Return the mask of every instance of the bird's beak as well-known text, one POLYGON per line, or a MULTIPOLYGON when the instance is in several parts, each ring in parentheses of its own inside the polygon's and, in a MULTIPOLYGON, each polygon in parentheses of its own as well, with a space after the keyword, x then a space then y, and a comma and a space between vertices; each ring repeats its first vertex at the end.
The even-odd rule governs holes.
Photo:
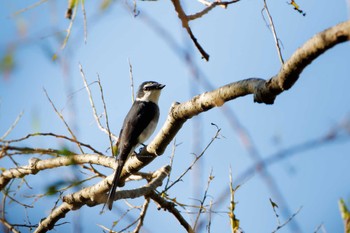
POLYGON ((166 85, 162 84, 156 82, 151 85, 153 86, 149 86, 151 89, 160 90, 164 88, 165 86, 166 85))
POLYGON ((162 89, 167 85, 162 84, 158 84, 157 87, 157 89, 161 90, 162 89))

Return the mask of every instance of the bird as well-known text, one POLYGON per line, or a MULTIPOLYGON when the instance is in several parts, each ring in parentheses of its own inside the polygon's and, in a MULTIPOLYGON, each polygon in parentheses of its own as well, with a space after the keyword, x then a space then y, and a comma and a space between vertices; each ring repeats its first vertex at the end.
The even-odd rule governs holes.
POLYGON ((144 81, 139 87, 136 98, 124 120, 122 127, 119 134, 117 145, 120 154, 117 157, 117 166, 107 200, 103 208, 104 208, 107 203, 109 211, 112 209, 116 188, 121 185, 120 182, 120 176, 126 161, 135 148, 146 141, 153 133, 158 123, 160 113, 158 103, 161 91, 166 86, 154 81, 144 81))

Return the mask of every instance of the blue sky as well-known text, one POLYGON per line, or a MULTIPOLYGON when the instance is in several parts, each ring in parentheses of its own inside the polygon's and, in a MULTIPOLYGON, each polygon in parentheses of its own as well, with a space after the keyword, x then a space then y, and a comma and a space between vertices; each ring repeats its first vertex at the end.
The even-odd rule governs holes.
MULTIPOLYGON (((0 76, 0 136, 6 131, 21 111, 25 114, 8 138, 14 139, 38 131, 70 135, 51 107, 43 92, 44 88, 75 131, 79 140, 94 146, 101 151, 105 151, 109 144, 108 139, 96 126, 79 71, 79 63, 83 66, 88 82, 94 82, 99 74, 103 86, 112 132, 118 134, 123 119, 131 104, 128 58, 132 62, 135 86, 146 80, 156 80, 166 85, 160 100, 161 114, 158 129, 162 126, 169 108, 174 101, 182 102, 191 98, 194 94, 210 90, 195 79, 189 65, 183 59, 182 50, 189 52, 199 72, 200 80, 208 79, 214 88, 249 77, 270 78, 279 71, 280 65, 272 35, 262 17, 263 1, 243 1, 232 5, 227 9, 217 8, 204 17, 190 23, 193 32, 202 46, 210 55, 210 62, 204 62, 181 26, 170 2, 164 1, 151 2, 137 1, 140 16, 135 18, 123 2, 115 2, 105 11, 98 10, 99 2, 86 2, 88 33, 86 45, 83 39, 83 22, 80 7, 72 31, 72 35, 65 50, 59 50, 70 21, 64 18, 65 1, 50 1, 13 17, 13 13, 37 1, 1 1, 0 20, 4 32, 0 38, 0 56, 4 56, 10 47, 14 46, 15 69, 9 74, 0 76), (153 27, 149 17, 170 36, 178 47, 172 47, 168 39, 153 27), (57 50, 59 59, 52 62, 51 57, 57 50)), ((292 147, 322 136, 349 118, 349 43, 344 43, 326 52, 303 71, 298 82, 289 90, 277 97, 274 105, 268 106, 254 103, 251 95, 226 103, 241 124, 249 133, 260 155, 267 158, 281 150, 292 147)), ((328 232, 341 232, 343 228, 337 202, 342 197, 349 202, 350 191, 347 173, 350 162, 350 141, 343 141, 325 145, 316 149, 299 153, 268 168, 270 174, 278 186, 292 213, 303 207, 294 219, 304 232, 312 232, 322 223, 328 232)), ((176 150, 172 177, 177 177, 188 167, 193 159, 192 153, 200 152, 215 133, 212 122, 220 127, 223 136, 210 147, 201 161, 201 167, 187 175, 169 194, 180 202, 192 204, 199 198, 192 188, 199 184, 204 185, 212 168, 215 177, 209 189, 210 199, 214 201, 219 197, 228 185, 228 174, 231 166, 234 180, 253 163, 237 132, 231 128, 221 109, 217 108, 196 117, 186 123, 176 137, 177 143, 181 143, 176 150), (194 122, 200 125, 200 136, 193 133, 198 126, 194 122), (200 143, 194 146, 196 139, 200 143)), ((322 2, 324 1, 297 1, 307 15, 303 17, 284 1, 268 1, 270 11, 273 17, 278 35, 283 44, 282 52, 285 60, 302 44, 316 33, 336 24, 349 19, 349 6, 346 1, 322 2)), ((268 198, 279 204, 279 200, 269 190, 265 180, 257 174, 245 181, 236 194, 237 207, 236 212, 244 232, 272 232, 276 227, 276 220, 268 198)), ((97 224, 108 226, 122 214, 117 211, 100 215, 100 206, 92 208, 84 207, 80 210, 67 216, 67 220, 81 219, 82 232, 96 232, 101 231, 97 224)), ((181 227, 171 215, 158 210, 152 203, 144 226, 152 232, 182 232, 181 227)), ((36 177, 31 177, 34 190, 23 190, 27 193, 44 192, 42 177, 46 178, 45 184, 62 179, 72 179, 77 175, 73 168, 63 168, 62 172, 46 171, 36 177)), ((229 202, 228 197, 213 216, 212 232, 229 232, 229 223, 226 213, 229 202)), ((37 209, 29 210, 32 224, 45 216, 54 203, 55 198, 46 198, 38 203, 37 209)), ((43 138, 34 139, 20 145, 55 148, 65 145, 62 140, 43 138)), ((143 170, 152 171, 168 163, 171 150, 170 145, 164 154, 143 170)), ((12 204, 16 214, 9 214, 10 220, 22 222, 24 218, 24 209, 12 204)), ((103 111, 97 85, 91 85, 99 113, 103 111)), ((184 7, 188 13, 203 8, 198 2, 192 2, 184 7)), ((57 227, 58 231, 73 231, 74 224, 57 227)), ((17 159, 25 164, 29 157, 20 155, 17 159)), ((278 232, 293 232, 288 225, 278 232)), ((194 219, 193 215, 184 214, 190 221, 194 219)), ((129 213, 132 218, 137 216, 137 211, 129 213)), ((120 202, 116 206, 126 208, 124 203, 120 202)), ((6 161, 1 166, 14 166, 6 161)), ((112 172, 108 169, 101 169, 107 174, 112 172)), ((122 226, 129 224, 126 219, 122 226)))

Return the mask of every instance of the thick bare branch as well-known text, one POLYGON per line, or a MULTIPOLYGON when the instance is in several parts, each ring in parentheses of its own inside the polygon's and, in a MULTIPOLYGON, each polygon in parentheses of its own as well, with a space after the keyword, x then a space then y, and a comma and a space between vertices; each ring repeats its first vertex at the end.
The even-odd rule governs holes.
MULTIPOLYGON (((53 228, 57 221, 64 217, 67 212, 78 209, 85 204, 89 206, 95 206, 106 202, 107 196, 105 193, 109 186, 107 182, 111 182, 113 178, 113 174, 102 181, 92 186, 83 189, 75 193, 63 197, 63 203, 57 208, 46 218, 40 222, 40 224, 34 233, 48 232, 47 231, 53 228)), ((157 170, 153 175, 154 179, 149 183, 139 188, 130 190, 121 190, 117 192, 115 196, 115 200, 133 198, 135 198, 148 195, 150 193, 158 187, 162 185, 163 180, 167 177, 170 170, 170 166, 165 166, 157 170)))
POLYGON ((306 43, 299 48, 294 53, 290 58, 282 67, 279 73, 274 77, 268 81, 267 87, 272 90, 278 90, 278 94, 285 90, 287 90, 292 87, 299 77, 304 68, 310 64, 314 60, 329 49, 338 44, 350 40, 350 21, 346 21, 325 30, 317 34, 306 42, 306 43))
MULTIPOLYGON (((65 196, 63 199, 65 202, 75 204, 79 209, 82 205, 86 204, 89 206, 94 206, 106 202, 107 197, 106 193, 109 188, 108 183, 111 183, 113 178, 114 173, 105 179, 98 183, 94 185, 81 190, 75 193, 65 196)), ((149 183, 141 188, 130 190, 121 190, 116 193, 114 201, 121 199, 134 198, 146 195, 151 191, 162 185, 162 182, 166 177, 170 171, 170 166, 165 166, 160 169, 153 174, 154 179, 149 183)))
MULTIPOLYGON (((136 172, 148 164, 159 155, 163 154, 166 148, 186 121, 192 117, 216 107, 222 106, 226 102, 246 95, 253 94, 255 102, 270 104, 272 105, 277 95, 292 87, 299 77, 304 68, 320 55, 329 49, 338 44, 345 41, 350 40, 350 21, 347 21, 326 30, 316 35, 299 48, 283 66, 278 74, 266 81, 264 79, 252 78, 228 84, 212 91, 203 93, 184 103, 174 103, 171 108, 166 121, 154 140, 137 155, 128 160, 122 173, 123 180, 132 173, 136 172)), ((64 196, 64 203, 53 211, 46 219, 41 222, 36 232, 44 232, 53 227, 55 223, 71 210, 77 209, 84 205, 94 206, 105 202, 106 198, 105 194, 112 179, 112 175, 97 184, 70 195, 64 196)), ((115 163, 115 159, 97 155, 85 155, 79 155, 67 156, 45 160, 41 160, 36 158, 30 160, 29 165, 15 168, 5 171, 0 176, 0 189, 4 188, 9 181, 14 178, 19 178, 31 174, 35 174, 41 170, 46 169, 80 163, 95 163, 110 167, 114 167, 115 163)), ((155 194, 153 190, 160 185, 169 172, 170 167, 168 166, 153 175, 157 177, 146 185, 138 189, 132 190, 118 191, 115 200, 126 198, 134 198, 147 195, 154 200, 161 197, 151 197, 155 194)), ((173 213, 190 233, 191 229, 183 221, 173 213)))
POLYGON ((328 29, 314 36, 295 52, 288 61, 284 63, 279 73, 267 81, 259 78, 252 78, 228 84, 212 91, 201 94, 184 103, 174 103, 171 107, 167 119, 159 132, 150 144, 142 150, 140 154, 132 157, 128 160, 121 175, 121 180, 125 180, 130 174, 138 171, 151 162, 158 156, 163 154, 165 150, 185 122, 192 117, 216 107, 220 107, 226 102, 246 95, 253 94, 255 102, 269 104, 273 104, 277 95, 290 88, 298 79, 304 68, 320 55, 337 44, 350 40, 350 21, 346 21, 328 29))
POLYGON ((69 211, 73 209, 73 205, 68 204, 64 202, 59 207, 55 208, 47 218, 39 222, 39 224, 34 233, 46 232, 54 227, 56 222, 61 219, 65 217, 65 216, 69 211))
POLYGON ((0 189, 1 191, 8 183, 11 179, 17 178, 21 178, 27 175, 36 174, 40 171, 53 168, 78 164, 82 164, 86 163, 102 165, 108 167, 114 167, 116 162, 114 158, 93 154, 84 154, 80 155, 74 155, 66 156, 55 158, 42 160, 34 157, 30 159, 28 165, 14 168, 5 171, 0 174, 0 189))

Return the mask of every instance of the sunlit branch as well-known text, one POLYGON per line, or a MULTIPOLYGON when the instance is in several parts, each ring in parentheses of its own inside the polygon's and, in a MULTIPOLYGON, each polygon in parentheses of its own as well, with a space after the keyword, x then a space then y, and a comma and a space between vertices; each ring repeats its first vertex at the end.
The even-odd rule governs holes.
POLYGON ((151 193, 146 196, 150 198, 156 203, 157 203, 159 207, 157 208, 166 210, 174 215, 174 216, 185 229, 186 231, 190 233, 194 233, 194 231, 189 223, 184 219, 180 213, 175 207, 174 203, 172 202, 167 201, 159 195, 153 191, 151 193))
POLYGON ((289 89, 298 79, 300 74, 304 68, 320 55, 335 45, 341 43, 350 39, 350 21, 346 21, 328 29, 314 36, 295 52, 289 60, 284 64, 279 73, 267 81, 259 78, 251 78, 231 83, 212 91, 206 92, 194 97, 189 101, 182 103, 174 103, 171 107, 167 119, 159 132, 149 145, 142 150, 140 154, 132 157, 126 162, 121 177, 121 181, 131 174, 138 171, 151 162, 158 156, 163 154, 165 150, 186 121, 191 118, 215 107, 219 107, 231 100, 251 94, 254 96, 254 101, 260 103, 273 104, 276 97, 284 91, 289 89))
MULTIPOLYGON (((103 195, 103 192, 108 189, 107 179, 111 182, 113 174, 106 179, 92 186, 83 189, 75 193, 67 195, 63 197, 63 202, 58 208, 54 209, 50 215, 41 221, 38 227, 35 231, 35 233, 47 232, 49 230, 53 228, 55 223, 62 218, 64 218, 66 213, 72 210, 80 209, 83 205, 95 206, 106 202, 107 198, 106 194, 103 195)), ((127 190, 123 190, 117 191, 114 200, 126 199, 131 198, 131 199, 143 196, 149 195, 154 190, 158 187, 161 186, 163 181, 167 176, 170 171, 170 166, 165 166, 157 170, 154 174, 154 179, 149 183, 139 188, 135 189, 127 190)))
POLYGON ((2 190, 8 183, 11 179, 17 178, 21 178, 27 175, 33 174, 33 175, 39 172, 47 169, 51 169, 64 166, 69 166, 79 164, 89 163, 101 165, 108 167, 114 167, 115 163, 115 159, 109 157, 93 154, 83 154, 79 155, 73 155, 42 160, 37 158, 33 157, 29 160, 29 164, 27 165, 9 169, 4 171, 0 175, 0 190, 2 190))

